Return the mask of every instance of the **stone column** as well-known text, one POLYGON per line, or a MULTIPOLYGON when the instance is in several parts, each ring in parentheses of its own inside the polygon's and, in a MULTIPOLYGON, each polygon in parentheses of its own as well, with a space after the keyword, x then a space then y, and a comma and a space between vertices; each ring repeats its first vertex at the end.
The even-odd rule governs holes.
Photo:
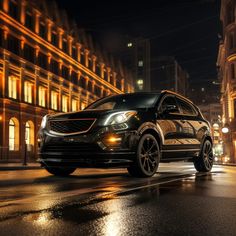
POLYGON ((40 28, 39 30, 40 24, 40 18, 41 12, 37 11, 39 10, 34 9, 34 19, 35 19, 34 23, 35 25, 34 26, 36 35, 37 34, 39 34, 39 32, 40 28))
POLYGON ((105 64, 104 63, 100 63, 100 76, 103 80, 104 78, 104 70, 105 64))
POLYGON ((20 1, 20 21, 22 25, 25 25, 25 10, 26 2, 27 1, 24 0, 20 1))
POLYGON ((77 59, 79 63, 81 59, 81 49, 82 45, 78 43, 76 43, 77 53, 77 59))
POLYGON ((62 44, 63 38, 62 38, 64 31, 63 30, 59 28, 58 31, 58 46, 61 50, 62 48, 62 44))
POLYGON ((50 111, 51 107, 51 79, 52 81, 51 75, 52 74, 48 73, 48 79, 47 92, 48 90, 47 97, 47 107, 50 111))
POLYGON ((110 84, 110 76, 111 68, 109 67, 107 67, 107 80, 110 84))
POLYGON ((69 88, 69 99, 68 110, 69 112, 72 111, 72 97, 73 85, 70 81, 69 88))
MULTIPOLYGON (((39 87, 39 76, 40 68, 37 66, 35 66, 35 76, 34 91, 34 99, 33 104, 36 106, 38 103, 39 98, 38 93, 39 89, 38 91, 39 87)), ((47 104, 47 101, 44 103, 47 104)))
POLYGON ((117 84, 117 78, 116 80, 117 74, 116 72, 113 72, 113 84, 115 88, 117 84))
POLYGON ((8 97, 8 85, 9 69, 9 56, 11 56, 7 53, 9 52, 4 51, 3 56, 3 70, 2 83, 1 87, 2 85, 2 97, 5 98, 3 97, 8 97))
POLYGON ((72 55, 72 47, 73 37, 69 36, 68 37, 68 53, 71 57, 72 55))
POLYGON ((49 42, 51 42, 52 28, 53 22, 49 19, 47 19, 46 24, 46 30, 47 28, 46 32, 47 36, 46 37, 49 42))
POLYGON ((4 12, 8 13, 9 9, 9 0, 3 0, 3 8, 4 12))
POLYGON ((86 49, 84 50, 85 56, 84 54, 85 58, 85 66, 88 67, 89 59, 88 61, 89 51, 90 50, 86 49))
POLYGON ((20 71, 19 86, 19 95, 18 97, 20 102, 24 101, 24 89, 25 75, 24 77, 25 65, 26 64, 25 60, 21 59, 20 60, 20 65, 21 63, 20 71))
POLYGON ((125 90, 124 81, 125 83, 124 78, 122 78, 121 81, 121 89, 123 93, 125 90))
POLYGON ((97 57, 93 55, 92 58, 92 70, 95 74, 96 72, 96 63, 97 57))

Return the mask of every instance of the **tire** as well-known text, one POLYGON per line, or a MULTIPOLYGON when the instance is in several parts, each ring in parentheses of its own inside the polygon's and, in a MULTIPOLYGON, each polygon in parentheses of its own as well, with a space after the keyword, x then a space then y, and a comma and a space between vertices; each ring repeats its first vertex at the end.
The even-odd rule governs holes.
POLYGON ((127 168, 130 175, 136 177, 149 177, 153 176, 156 172, 158 168, 160 160, 160 152, 159 145, 156 139, 153 135, 149 134, 145 134, 140 138, 137 149, 136 158, 134 162, 131 166, 127 168))
POLYGON ((200 172, 208 172, 212 169, 214 157, 213 155, 212 144, 209 140, 206 140, 203 144, 202 149, 199 156, 194 160, 194 165, 196 170, 200 172))
POLYGON ((76 169, 77 168, 63 167, 45 167, 45 168, 49 173, 54 175, 56 176, 60 176, 64 177, 69 175, 73 173, 76 169))

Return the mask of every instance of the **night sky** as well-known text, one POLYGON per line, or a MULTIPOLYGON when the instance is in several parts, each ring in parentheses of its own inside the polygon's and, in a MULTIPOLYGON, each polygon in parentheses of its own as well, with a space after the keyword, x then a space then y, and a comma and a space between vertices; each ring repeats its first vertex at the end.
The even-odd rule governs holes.
POLYGON ((144 1, 79 1, 57 0, 59 7, 65 9, 77 22, 79 27, 83 28, 95 38, 108 52, 114 52, 119 42, 128 37, 141 37, 150 39, 151 47, 151 76, 155 76, 155 59, 159 56, 166 55, 175 56, 183 68, 187 70, 190 76, 191 86, 201 85, 206 85, 217 79, 216 66, 219 38, 221 33, 219 16, 220 14, 220 0, 178 0, 172 1, 168 0, 144 1))

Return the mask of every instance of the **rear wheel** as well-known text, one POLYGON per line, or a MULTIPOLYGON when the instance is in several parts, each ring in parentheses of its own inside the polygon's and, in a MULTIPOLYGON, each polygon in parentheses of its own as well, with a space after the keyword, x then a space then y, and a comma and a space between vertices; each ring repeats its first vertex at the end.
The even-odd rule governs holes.
POLYGON ((212 143, 208 140, 206 140, 203 144, 202 149, 200 154, 194 161, 194 165, 196 170, 200 172, 208 172, 212 169, 214 156, 213 157, 212 143))
POLYGON ((45 167, 46 170, 50 173, 56 176, 67 176, 73 173, 76 169, 77 168, 63 167, 45 167))
POLYGON ((128 171, 132 176, 137 177, 149 177, 153 176, 156 172, 159 165, 160 159, 160 151, 158 143, 154 136, 150 134, 144 134, 141 138, 138 145, 136 158, 134 164, 131 165, 133 166, 128 167, 128 171))

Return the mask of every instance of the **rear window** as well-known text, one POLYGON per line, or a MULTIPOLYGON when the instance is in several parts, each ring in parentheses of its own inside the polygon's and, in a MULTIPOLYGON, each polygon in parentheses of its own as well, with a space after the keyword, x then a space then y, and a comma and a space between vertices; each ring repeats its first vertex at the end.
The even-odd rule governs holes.
POLYGON ((198 115, 197 114, 197 113, 193 106, 190 104, 178 98, 177 97, 177 101, 182 112, 182 114, 194 116, 198 115))

